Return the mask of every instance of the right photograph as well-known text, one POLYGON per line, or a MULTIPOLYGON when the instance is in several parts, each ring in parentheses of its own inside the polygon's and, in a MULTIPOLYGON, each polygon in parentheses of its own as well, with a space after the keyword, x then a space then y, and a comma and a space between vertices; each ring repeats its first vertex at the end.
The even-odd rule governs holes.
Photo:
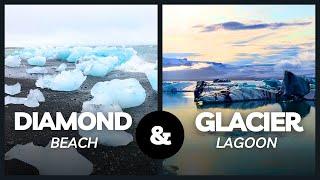
POLYGON ((315 5, 251 5, 163 5, 163 58, 162 62, 163 80, 163 110, 171 113, 178 117, 184 128, 185 139, 183 145, 178 153, 164 161, 164 167, 179 175, 315 175, 315 96, 316 83, 315 72, 315 5), (202 126, 212 125, 214 130, 207 132, 199 131, 196 120, 202 112, 216 114, 209 123, 209 118, 203 119, 202 126), (299 115, 296 126, 286 117, 290 112, 299 115), (265 117, 252 119, 247 123, 250 115, 261 112, 265 117), (243 126, 239 125, 240 121, 235 123, 234 118, 237 113, 243 118, 243 126), (236 127, 231 131, 217 130, 232 126, 236 127), (274 116, 282 113, 286 115, 282 119, 274 116), (250 126, 261 129, 256 131, 250 130, 250 126), (246 125, 247 130, 242 127, 246 125))

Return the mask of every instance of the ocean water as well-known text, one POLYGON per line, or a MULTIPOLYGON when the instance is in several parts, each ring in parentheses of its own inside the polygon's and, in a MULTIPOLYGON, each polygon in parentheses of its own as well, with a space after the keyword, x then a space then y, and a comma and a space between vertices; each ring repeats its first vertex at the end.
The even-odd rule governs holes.
POLYGON ((178 153, 164 161, 164 166, 170 168, 174 167, 178 175, 255 175, 259 174, 270 175, 312 175, 315 170, 315 109, 314 102, 309 101, 280 103, 264 101, 259 101, 243 102, 228 104, 221 104, 198 107, 193 101, 193 92, 180 92, 175 94, 167 93, 163 93, 163 106, 164 110, 176 115, 182 123, 185 131, 185 138, 183 146, 178 153), (194 122, 196 117, 199 113, 204 112, 222 112, 223 124, 228 124, 234 112, 240 112, 243 117, 252 112, 278 112, 282 111, 289 112, 298 112, 302 117, 302 124, 304 128, 304 132, 298 133, 297 132, 291 133, 246 133, 203 133, 196 129, 194 122), (224 143, 226 138, 231 137, 252 137, 278 137, 277 149, 260 149, 256 148, 248 149, 216 149, 217 138, 221 137, 224 143))

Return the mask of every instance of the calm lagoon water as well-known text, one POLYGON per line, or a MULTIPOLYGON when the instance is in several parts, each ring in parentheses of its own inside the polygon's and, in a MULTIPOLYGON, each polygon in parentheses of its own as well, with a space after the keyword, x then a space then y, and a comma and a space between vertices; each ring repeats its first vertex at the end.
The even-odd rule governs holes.
POLYGON ((193 92, 182 92, 174 94, 163 93, 163 103, 164 110, 170 112, 178 117, 181 121, 184 127, 185 133, 185 138, 184 143, 179 152, 172 157, 163 162, 166 167, 177 169, 176 173, 182 175, 253 175, 257 174, 276 175, 313 175, 315 168, 315 111, 314 102, 302 102, 280 103, 260 101, 233 103, 228 105, 224 104, 214 105, 202 107, 197 107, 193 100, 193 92), (194 124, 195 118, 199 113, 204 111, 209 112, 222 112, 224 123, 228 124, 234 112, 241 112, 242 116, 244 117, 251 112, 298 112, 302 117, 302 124, 305 131, 301 133, 250 133, 246 134, 234 133, 203 133, 197 130, 194 124), (224 143, 227 137, 252 137, 278 137, 277 149, 260 149, 256 148, 250 149, 216 149, 217 138, 221 136, 224 143))

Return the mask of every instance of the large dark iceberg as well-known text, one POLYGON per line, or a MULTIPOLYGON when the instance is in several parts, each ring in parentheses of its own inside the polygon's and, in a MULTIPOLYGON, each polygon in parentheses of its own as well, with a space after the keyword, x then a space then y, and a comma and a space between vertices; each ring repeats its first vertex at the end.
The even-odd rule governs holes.
POLYGON ((314 100, 314 91, 310 87, 312 82, 306 78, 302 76, 295 75, 294 73, 288 71, 284 71, 284 77, 282 83, 278 80, 272 79, 268 80, 264 80, 264 85, 262 86, 249 85, 245 83, 241 84, 230 84, 227 86, 220 86, 215 83, 204 81, 198 81, 196 87, 194 91, 194 101, 205 104, 212 103, 225 103, 258 100, 287 101, 294 100, 314 100))

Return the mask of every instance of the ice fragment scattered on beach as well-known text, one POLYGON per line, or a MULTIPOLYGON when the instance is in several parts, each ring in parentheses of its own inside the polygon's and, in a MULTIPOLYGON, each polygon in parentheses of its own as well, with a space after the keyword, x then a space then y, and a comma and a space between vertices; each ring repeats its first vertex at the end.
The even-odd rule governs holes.
POLYGON ((80 62, 76 65, 76 68, 81 70, 85 75, 88 75, 102 77, 106 75, 108 73, 112 71, 119 62, 118 63, 118 58, 114 56, 102 57, 98 57, 94 55, 90 55, 92 56, 88 56, 81 58, 80 62))
POLYGON ((46 88, 57 91, 73 91, 79 89, 82 84, 85 80, 86 78, 80 70, 76 69, 68 71, 63 71, 60 73, 56 75, 47 75, 39 78, 36 82, 36 86, 42 88, 46 88))
POLYGON ((153 89, 156 91, 158 90, 158 89, 157 85, 158 87, 157 80, 158 82, 157 74, 157 70, 149 70, 151 71, 147 71, 146 74, 147 77, 153 89))
POLYGON ((11 95, 15 95, 21 92, 21 87, 20 83, 17 83, 13 85, 9 85, 5 84, 5 93, 11 95))
POLYGON ((34 56, 36 57, 29 58, 27 61, 29 65, 38 66, 44 66, 46 62, 46 58, 42 56, 34 56))
POLYGON ((44 74, 48 73, 47 69, 44 67, 35 67, 27 69, 26 68, 26 72, 29 74, 44 74))
POLYGON ((9 160, 16 159, 24 162, 33 166, 38 169, 40 175, 88 175, 92 173, 93 169, 93 164, 87 159, 79 153, 78 153, 76 149, 72 147, 65 149, 58 148, 54 149, 50 148, 51 141, 46 147, 38 146, 34 145, 32 141, 30 143, 23 145, 19 144, 15 146, 5 153, 5 160, 9 160))
POLYGON ((45 100, 45 99, 41 91, 37 89, 31 89, 29 92, 29 93, 26 98, 22 97, 18 97, 6 96, 5 99, 5 105, 12 104, 22 104, 28 107, 38 107, 40 105, 39 102, 44 102, 45 100))
POLYGON ((5 59, 5 66, 12 67, 19 67, 21 63, 21 60, 19 56, 7 56, 5 59))
POLYGON ((56 69, 56 71, 61 72, 66 70, 67 66, 65 63, 63 63, 59 65, 56 69))
MULTIPOLYGON (((128 144, 133 141, 133 137, 131 134, 124 131, 114 131, 105 129, 101 130, 97 130, 93 129, 94 130, 87 131, 83 130, 79 130, 79 135, 83 136, 84 137, 89 137, 94 138, 98 137, 98 143, 101 144, 108 146, 123 146, 128 144)), ((99 98, 95 97, 93 99, 89 101, 85 101, 82 106, 82 112, 89 112, 94 113, 101 112, 105 113, 112 112, 120 112, 122 111, 121 107, 117 104, 111 96, 100 96, 103 98, 97 97, 99 98)), ((86 119, 85 118, 84 123, 90 123, 90 119, 86 119)))
POLYGON ((130 79, 119 80, 121 79, 114 79, 110 81, 99 82, 95 84, 91 90, 91 94, 94 98, 99 99, 104 99, 107 97, 112 97, 114 102, 120 105, 121 108, 128 108, 138 106, 142 104, 145 100, 146 96, 146 92, 139 82, 139 81, 133 78, 128 78, 130 79))
POLYGON ((89 55, 92 53, 92 48, 88 47, 75 47, 71 49, 71 52, 67 59, 68 62, 77 62, 80 58, 84 56, 89 55))
POLYGON ((124 71, 127 72, 140 72, 145 73, 152 87, 156 92, 157 90, 157 73, 156 64, 154 63, 147 62, 140 58, 139 56, 135 55, 133 56, 132 56, 130 60, 123 64, 115 68, 118 70, 124 71))

